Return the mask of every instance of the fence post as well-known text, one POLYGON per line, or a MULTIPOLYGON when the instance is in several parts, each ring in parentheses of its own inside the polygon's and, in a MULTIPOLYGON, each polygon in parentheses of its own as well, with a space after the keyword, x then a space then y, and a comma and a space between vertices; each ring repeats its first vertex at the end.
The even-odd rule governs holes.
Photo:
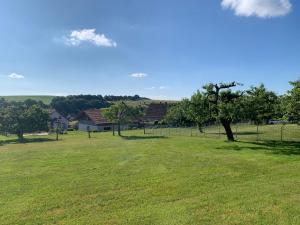
POLYGON ((56 129, 56 141, 58 141, 58 135, 59 131, 57 127, 56 129))
POLYGON ((282 125, 281 128, 281 143, 283 140, 283 135, 284 125, 282 125))

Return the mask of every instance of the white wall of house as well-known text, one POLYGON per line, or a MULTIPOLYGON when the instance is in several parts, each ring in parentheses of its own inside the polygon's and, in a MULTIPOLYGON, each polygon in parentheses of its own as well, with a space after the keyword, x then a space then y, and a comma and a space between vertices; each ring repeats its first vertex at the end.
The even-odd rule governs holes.
POLYGON ((105 131, 112 130, 112 125, 95 125, 83 122, 79 122, 78 126, 78 130, 83 131, 88 131, 88 126, 90 131, 105 131))
POLYGON ((66 118, 56 111, 52 111, 50 114, 51 124, 52 128, 55 129, 57 128, 57 123, 56 123, 53 121, 59 120, 62 126, 63 130, 67 130, 68 128, 69 122, 67 118, 66 118))

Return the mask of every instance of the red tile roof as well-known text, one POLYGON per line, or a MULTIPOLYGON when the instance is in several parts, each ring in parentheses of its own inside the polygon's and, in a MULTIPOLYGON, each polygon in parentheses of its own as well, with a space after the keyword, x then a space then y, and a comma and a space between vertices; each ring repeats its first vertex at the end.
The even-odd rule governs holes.
POLYGON ((90 109, 82 111, 81 115, 79 116, 82 117, 84 115, 88 117, 95 125, 97 125, 105 123, 109 123, 109 122, 103 115, 101 111, 101 109, 90 109))
POLYGON ((168 104, 166 103, 151 103, 146 110, 145 117, 144 115, 144 120, 149 121, 158 121, 163 119, 167 113, 168 108, 168 104))

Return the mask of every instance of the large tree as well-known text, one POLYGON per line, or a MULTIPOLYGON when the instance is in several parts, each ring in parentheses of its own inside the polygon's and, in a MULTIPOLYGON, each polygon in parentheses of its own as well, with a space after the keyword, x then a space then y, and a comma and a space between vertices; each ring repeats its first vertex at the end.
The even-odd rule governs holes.
POLYGON ((22 102, 19 103, 13 102, 5 105, 5 107, 2 107, 0 111, 0 128, 3 133, 9 133, 18 135, 19 141, 23 141, 23 136, 25 132, 29 132, 44 131, 48 130, 49 115, 48 111, 43 109, 37 104, 31 104, 27 105, 26 103, 22 102))
POLYGON ((212 119, 218 119, 224 128, 229 141, 234 141, 234 136, 231 127, 231 123, 235 120, 240 116, 240 103, 239 99, 242 94, 238 91, 233 91, 230 89, 238 85, 235 81, 230 83, 224 83, 216 84, 210 83, 204 86, 204 95, 208 98, 209 104, 209 114, 212 119))
POLYGON ((245 113, 247 118, 253 121, 257 124, 263 123, 264 122, 266 123, 271 119, 277 116, 277 114, 280 114, 277 109, 279 106, 279 100, 277 96, 274 92, 267 90, 263 84, 257 87, 251 87, 248 91, 247 89, 247 94, 245 97, 246 108, 245 113))
POLYGON ((127 103, 121 102, 119 102, 111 106, 104 111, 104 116, 110 121, 114 123, 117 123, 118 129, 118 135, 121 136, 121 124, 123 124, 138 121, 141 117, 143 114, 143 108, 139 106, 135 107, 125 104, 127 103))

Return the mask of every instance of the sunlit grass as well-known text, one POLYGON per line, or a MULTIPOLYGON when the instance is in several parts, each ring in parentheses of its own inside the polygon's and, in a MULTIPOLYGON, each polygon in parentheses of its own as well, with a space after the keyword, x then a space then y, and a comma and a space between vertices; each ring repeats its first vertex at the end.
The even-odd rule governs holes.
POLYGON ((12 144, 3 141, 0 147, 0 224, 126 224, 130 225, 153 224, 176 224, 180 225, 205 224, 221 225, 232 224, 300 224, 300 145, 294 142, 261 142, 257 143, 241 142, 229 143, 221 139, 180 136, 163 137, 154 135, 143 135, 141 130, 123 132, 124 137, 114 137, 109 133, 92 133, 91 140, 86 133, 72 133, 60 136, 60 141, 56 142, 54 136, 32 137, 24 144, 12 144))

